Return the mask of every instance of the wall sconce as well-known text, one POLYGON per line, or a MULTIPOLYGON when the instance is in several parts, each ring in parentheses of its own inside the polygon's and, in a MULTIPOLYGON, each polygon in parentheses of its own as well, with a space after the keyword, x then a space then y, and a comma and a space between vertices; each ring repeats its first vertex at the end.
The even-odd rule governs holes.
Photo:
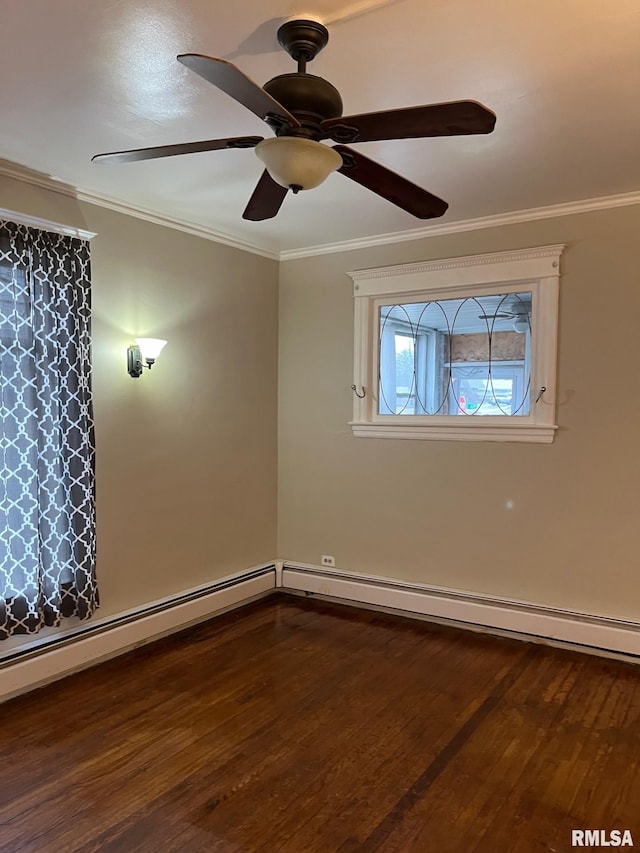
POLYGON ((150 369, 164 347, 168 341, 159 339, 149 338, 135 338, 135 345, 130 345, 127 350, 127 368, 129 375, 133 378, 137 378, 141 376, 145 366, 150 369))

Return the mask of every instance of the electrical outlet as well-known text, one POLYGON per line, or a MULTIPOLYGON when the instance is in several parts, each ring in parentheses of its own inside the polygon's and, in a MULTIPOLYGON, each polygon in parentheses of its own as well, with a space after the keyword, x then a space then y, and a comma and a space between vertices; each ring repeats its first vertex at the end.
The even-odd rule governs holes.
POLYGON ((335 567, 335 557, 330 555, 321 555, 321 565, 329 567, 335 567))

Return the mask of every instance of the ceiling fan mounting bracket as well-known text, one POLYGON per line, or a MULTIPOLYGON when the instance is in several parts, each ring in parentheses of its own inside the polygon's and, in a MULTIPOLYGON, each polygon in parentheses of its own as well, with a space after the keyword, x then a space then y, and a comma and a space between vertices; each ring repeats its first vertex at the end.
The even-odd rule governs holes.
POLYGON ((243 137, 229 140, 227 146, 229 149, 245 149, 254 148, 263 137, 252 136, 254 137, 243 137))
POLYGON ((342 150, 342 148, 339 152, 343 160, 343 169, 349 169, 355 167, 355 160, 352 152, 348 150, 342 150))
POLYGON ((290 125, 288 121, 275 113, 267 113, 264 118, 264 120, 272 129, 277 135, 287 131, 290 129, 290 125))
POLYGON ((312 61, 315 57, 328 43, 329 35, 327 28, 317 21, 300 19, 287 21, 278 29, 277 37, 280 44, 295 61, 304 63, 312 61))
POLYGON ((350 144, 358 141, 360 134, 357 128, 352 127, 346 124, 332 125, 331 134, 332 139, 337 142, 343 144, 350 144))

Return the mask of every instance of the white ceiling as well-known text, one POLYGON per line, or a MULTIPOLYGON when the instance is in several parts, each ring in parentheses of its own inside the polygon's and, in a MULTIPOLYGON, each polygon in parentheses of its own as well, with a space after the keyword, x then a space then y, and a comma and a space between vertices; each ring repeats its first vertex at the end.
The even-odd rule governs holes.
POLYGON ((259 119, 177 62, 177 53, 198 52, 230 60, 261 85, 275 75, 296 70, 292 59, 276 44, 276 27, 291 15, 318 17, 330 27, 330 42, 308 70, 331 81, 342 93, 345 114, 461 99, 479 100, 499 116, 494 134, 487 136, 362 143, 355 147, 449 202, 449 210, 437 224, 640 190, 640 4, 633 0, 259 0, 3 0, 0 61, 0 156, 89 192, 195 225, 272 253, 404 231, 426 225, 340 175, 332 174, 322 187, 287 198, 277 219, 249 223, 240 217, 263 168, 251 150, 228 150, 122 165, 90 164, 93 153, 237 135, 271 135, 259 119))

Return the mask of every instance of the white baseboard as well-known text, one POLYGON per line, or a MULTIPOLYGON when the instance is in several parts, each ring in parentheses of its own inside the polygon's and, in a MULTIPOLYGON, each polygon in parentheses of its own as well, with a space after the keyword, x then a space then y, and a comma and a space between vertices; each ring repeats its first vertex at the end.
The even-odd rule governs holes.
POLYGON ((282 570, 283 591, 313 594, 327 598, 419 616, 514 636, 611 656, 640 657, 640 623, 616 619, 604 616, 557 609, 524 602, 487 596, 456 590, 400 582, 394 579, 350 573, 312 565, 285 561, 282 570))
POLYGON ((591 614, 557 609, 529 603, 450 589, 401 582, 394 579, 350 573, 309 564, 276 561, 220 580, 216 582, 111 618, 84 623, 78 627, 21 644, 0 660, 0 702, 207 619, 278 591, 316 595, 324 598, 526 639, 627 659, 640 658, 640 623, 591 614))
POLYGON ((188 591, 178 596, 152 603, 137 611, 131 611, 109 619, 83 623, 83 627, 62 632, 43 641, 36 640, 19 646, 0 662, 0 702, 78 671, 152 641, 269 594, 275 589, 275 564, 268 564, 240 574, 229 576, 207 586, 188 591))

